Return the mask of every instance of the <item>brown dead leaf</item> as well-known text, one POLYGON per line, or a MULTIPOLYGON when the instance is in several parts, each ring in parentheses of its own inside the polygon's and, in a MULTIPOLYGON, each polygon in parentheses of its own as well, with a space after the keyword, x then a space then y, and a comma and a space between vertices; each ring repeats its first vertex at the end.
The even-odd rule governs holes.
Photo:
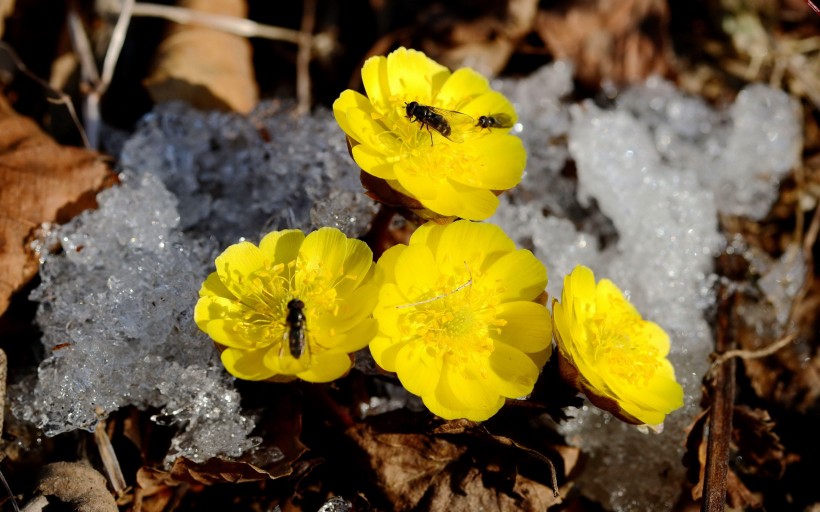
POLYGON ((672 67, 672 51, 667 36, 669 17, 668 3, 663 0, 626 0, 615 2, 608 0, 595 0, 582 2, 563 2, 557 7, 540 11, 536 21, 535 30, 556 59, 571 59, 575 64, 577 78, 588 86, 598 88, 602 80, 609 79, 620 85, 640 81, 653 74, 667 75, 672 67))
MULTIPOLYGON (((820 400, 820 358, 818 354, 818 330, 820 326, 820 280, 816 280, 794 311, 796 336, 794 341, 768 357, 743 359, 742 366, 756 394, 770 403, 805 414, 820 400)), ((760 350, 776 342, 780 336, 773 328, 777 323, 773 310, 764 298, 743 296, 738 307, 740 314, 737 339, 739 348, 750 351, 760 350)))
MULTIPOLYGON (((155 102, 182 100, 202 109, 232 110, 243 113, 249 113, 258 102, 258 90, 254 74, 250 43, 246 38, 209 28, 193 26, 174 26, 160 46, 152 74, 143 82, 155 102)), ((247 6, 245 0, 185 0, 177 3, 181 7, 213 14, 243 18, 247 17, 247 6)))
MULTIPOLYGON (((787 453, 779 438, 773 431, 774 424, 766 411, 742 406, 735 406, 733 410, 732 425, 730 465, 727 476, 727 491, 726 502, 733 509, 758 508, 763 502, 761 493, 750 490, 742 481, 740 477, 760 477, 778 479, 784 474, 787 465, 797 461, 797 456, 787 453)), ((708 416, 708 410, 699 415, 689 429, 686 444, 687 448, 684 463, 689 469, 689 477, 692 482, 697 474, 697 482, 692 490, 692 498, 699 501, 703 494, 707 445, 705 432, 708 416)))
POLYGON ((64 223, 83 210, 96 206, 95 193, 116 181, 114 175, 100 154, 80 148, 61 146, 40 130, 34 122, 15 113, 4 97, 0 96, 0 315, 6 310, 12 294, 23 287, 38 271, 38 259, 28 246, 32 232, 44 222, 64 223))
POLYGON ((265 470, 247 462, 235 461, 218 457, 211 458, 203 463, 197 463, 184 457, 179 457, 168 472, 152 468, 141 468, 138 473, 138 484, 145 489, 154 488, 160 485, 173 487, 184 483, 210 485, 217 483, 239 483, 279 478, 290 474, 291 470, 289 465, 276 465, 272 470, 265 470))
POLYGON ((13 13, 14 9, 15 1, 13 0, 0 0, 0 38, 4 34, 5 19, 13 13))
POLYGON ((118 508, 113 497, 106 487, 106 479, 98 472, 86 464, 69 462, 56 462, 43 467, 37 489, 42 496, 53 496, 63 502, 71 505, 73 510, 80 510, 84 512, 117 512, 118 508))
POLYGON ((533 470, 533 458, 514 447, 502 444, 483 434, 478 443, 471 423, 454 422, 444 424, 435 431, 441 434, 429 434, 383 431, 370 424, 355 425, 347 434, 367 454, 378 484, 396 511, 413 510, 446 511, 458 510, 542 511, 562 501, 560 497, 556 498, 550 485, 528 476, 537 473, 548 474, 543 467, 533 470), (467 434, 465 443, 460 436, 461 432, 467 434))
POLYGON ((751 476, 767 478, 776 480, 782 478, 788 465, 799 460, 794 454, 787 454, 785 449, 774 429, 775 425, 767 411, 739 405, 734 408, 732 440, 737 450, 739 464, 738 471, 751 476))

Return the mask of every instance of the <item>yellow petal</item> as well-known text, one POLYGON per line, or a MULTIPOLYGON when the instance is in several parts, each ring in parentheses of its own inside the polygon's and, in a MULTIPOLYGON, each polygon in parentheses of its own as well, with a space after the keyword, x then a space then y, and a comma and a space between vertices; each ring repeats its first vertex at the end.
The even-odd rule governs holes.
POLYGON ((517 186, 521 181, 526 164, 527 153, 520 138, 509 135, 505 135, 500 132, 474 141, 465 146, 473 158, 469 167, 469 172, 453 172, 449 174, 450 179, 463 185, 495 190, 506 190, 517 186))
POLYGON ((400 291, 397 285, 389 283, 382 286, 380 291, 378 304, 373 313, 379 324, 379 330, 382 335, 394 337, 398 337, 402 336, 402 332, 399 327, 399 318, 408 312, 404 307, 412 301, 400 291))
POLYGON ((352 138, 361 143, 377 151, 391 153, 395 152, 397 149, 389 144, 392 138, 383 136, 391 131, 386 127, 380 121, 374 120, 372 116, 366 112, 358 109, 350 109, 347 113, 347 121, 353 133, 352 138))
POLYGON ((414 245, 416 244, 429 246, 434 252, 445 226, 435 222, 429 221, 418 227, 413 233, 409 241, 410 245, 414 245))
POLYGON ((247 299, 249 290, 254 290, 259 287, 250 282, 250 275, 268 267, 269 261, 258 247, 248 242, 240 242, 229 247, 214 261, 221 281, 232 294, 240 299, 247 299))
POLYGON ((493 402, 488 402, 488 407, 479 409, 466 407, 459 398, 447 384, 445 384, 437 387, 434 393, 428 394, 422 396, 425 406, 433 413, 445 419, 450 420, 464 418, 474 421, 483 421, 489 419, 503 406, 505 401, 503 397, 498 394, 493 402))
POLYGON ((363 84, 368 97, 373 104, 380 112, 384 113, 389 109, 391 95, 387 78, 387 58, 383 56, 375 56, 367 59, 364 64, 361 71, 363 84))
MULTIPOLYGON (((384 336, 379 334, 370 342, 369 347, 370 352, 377 364, 386 371, 392 372, 396 371, 396 356, 407 343, 398 341, 394 337, 384 336)), ((383 327, 379 323, 379 328, 383 327)))
POLYGON ((303 276, 316 269, 321 269, 321 275, 323 279, 332 282, 343 277, 344 273, 343 265, 347 251, 346 236, 337 228, 324 227, 307 235, 300 248, 297 260, 297 271, 303 269, 309 272, 296 275, 297 284, 303 276))
MULTIPOLYGON (((496 91, 488 91, 474 98, 461 107, 460 111, 472 117, 477 120, 482 116, 495 115, 502 114, 510 118, 511 123, 517 122, 517 115, 513 106, 507 98, 502 94, 496 91)), ((492 128, 492 132, 499 131, 504 132, 509 130, 509 128, 504 129, 492 128)), ((489 133, 487 132, 479 129, 483 133, 489 133)))
POLYGON ((409 392, 422 397, 436 389, 441 372, 442 362, 440 358, 430 356, 425 343, 419 341, 405 344, 395 356, 395 370, 402 384, 409 392))
POLYGON ((547 271, 545 267, 530 251, 522 249, 505 254, 488 268, 484 277, 485 283, 497 282, 498 297, 501 302, 517 300, 531 301, 540 295, 544 290, 547 284, 547 271))
POLYGON ((476 223, 465 220, 460 220, 449 225, 443 230, 436 249, 435 258, 438 263, 453 262, 459 266, 466 261, 469 265, 478 266, 482 269, 488 264, 493 262, 503 254, 515 250, 515 244, 498 226, 482 223, 476 223))
POLYGON ((339 342, 335 347, 336 350, 348 353, 356 352, 368 346, 369 344, 376 335, 378 331, 378 324, 374 318, 368 318, 363 320, 347 331, 337 335, 339 342))
MULTIPOLYGON (((398 244, 388 249, 381 255, 376 264, 376 279, 383 283, 395 283, 396 279, 395 272, 395 267, 399 256, 407 247, 405 244, 398 244)), ((414 234, 418 232, 422 228, 418 228, 414 234)))
POLYGON ((499 392, 491 385, 495 384, 494 379, 489 379, 486 374, 482 375, 475 361, 470 365, 463 367, 458 367, 454 365, 443 365, 439 384, 435 391, 436 396, 444 403, 451 403, 453 408, 463 408, 469 410, 485 410, 493 408, 498 400, 499 392))
POLYGON ((301 245, 305 238, 304 234, 301 230, 293 229, 288 229, 269 233, 261 240, 259 247, 263 254, 276 264, 286 264, 295 260, 301 245))
POLYGON ((428 58, 424 53, 410 49, 406 49, 402 47, 390 53, 387 57, 387 74, 391 96, 407 98, 428 105, 433 95, 433 91, 439 89, 451 72, 445 67, 428 58))
POLYGON ((345 243, 345 252, 343 266, 344 278, 336 285, 337 293, 341 296, 343 296, 362 284, 366 278, 370 277, 370 270, 373 265, 373 253, 364 241, 354 239, 347 239, 345 243))
POLYGON ((420 295, 424 295, 435 287, 438 279, 438 270, 433 255, 428 247, 421 245, 410 245, 397 258, 395 270, 396 283, 401 293, 412 300, 416 300, 420 295))
POLYGON ((232 319, 219 319, 208 322, 203 330, 218 344, 228 347, 240 349, 255 349, 265 347, 277 341, 268 339, 269 331, 266 327, 253 326, 249 326, 232 319))
POLYGON ((415 159, 404 159, 395 163, 393 170, 397 179, 401 184, 409 193, 413 197, 423 202, 426 200, 432 200, 440 194, 442 186, 445 186, 445 181, 440 177, 433 177, 424 169, 419 170, 417 167, 420 163, 415 159))
POLYGON ((354 160, 362 170, 378 178, 389 180, 395 180, 396 176, 393 163, 390 158, 373 148, 364 144, 360 144, 352 148, 352 153, 354 160))
POLYGON ((268 368, 263 363, 264 354, 270 349, 248 350, 240 350, 232 348, 226 348, 221 354, 221 361, 229 373, 236 377, 241 379, 255 381, 268 379, 276 373, 268 368))
POLYGON ((221 297, 234 300, 237 298, 224 285, 216 272, 212 272, 206 279, 200 289, 199 294, 200 297, 221 297))
POLYGON ((366 97, 357 92, 348 89, 342 92, 332 106, 334 117, 344 132, 349 136, 354 137, 354 133, 348 121, 347 116, 348 111, 355 109, 369 113, 373 112, 373 107, 366 97))
POLYGON ((307 370, 296 374, 299 378, 308 382, 321 383, 330 382, 341 377, 347 373, 352 365, 351 357, 347 354, 342 352, 323 352, 313 356, 310 366, 307 370))
POLYGON ((495 349, 489 359, 488 367, 496 379, 493 383, 493 389, 503 396, 510 398, 519 398, 531 393, 539 374, 540 368, 520 350, 505 343, 495 343, 495 349))
POLYGON ((532 353, 542 351, 552 342, 552 327, 548 311, 544 306, 533 302, 516 301, 501 304, 498 308, 498 318, 505 320, 506 324, 502 326, 499 333, 492 337, 527 353, 532 353))
POLYGON ((489 90, 489 84, 486 78, 470 68, 462 68, 455 71, 444 83, 436 95, 435 100, 436 106, 452 110, 462 111, 461 108, 471 100, 485 93, 489 90))

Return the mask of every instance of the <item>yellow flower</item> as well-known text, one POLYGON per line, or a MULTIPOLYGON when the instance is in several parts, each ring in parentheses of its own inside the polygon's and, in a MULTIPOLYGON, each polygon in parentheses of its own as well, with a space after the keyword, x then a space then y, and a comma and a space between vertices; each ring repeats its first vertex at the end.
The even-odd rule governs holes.
POLYGON ((396 372, 403 386, 412 393, 420 396, 429 410, 445 419, 466 418, 475 421, 487 420, 503 406, 505 397, 515 398, 529 394, 551 350, 551 324, 548 309, 536 300, 543 297, 548 275, 545 268, 528 250, 516 250, 513 241, 496 225, 457 221, 446 226, 429 222, 416 230, 407 245, 397 245, 386 251, 377 263, 377 274, 383 281, 374 315, 378 321, 380 331, 369 346, 374 359, 383 369, 396 372))
POLYGON ((376 56, 367 60, 361 71, 367 97, 352 90, 345 90, 333 105, 335 118, 348 138, 354 160, 369 177, 363 176, 363 183, 377 198, 395 206, 406 206, 425 218, 448 217, 482 220, 492 216, 498 205, 497 192, 512 188, 520 182, 526 161, 526 152, 519 138, 507 134, 517 118, 513 106, 503 95, 490 89, 488 81, 472 69, 464 68, 451 72, 419 51, 401 48, 386 56, 376 56), (442 114, 446 127, 435 121, 423 123, 426 106, 455 112, 442 114), (485 128, 478 122, 483 116, 502 121, 485 128), (379 181, 386 183, 394 193, 386 198, 379 181), (413 101, 423 108, 414 110, 413 101))
POLYGON ((270 233, 257 246, 246 241, 228 247, 215 261, 216 269, 202 285, 199 300, 195 308, 195 320, 198 326, 211 337, 222 351, 221 358, 226 369, 235 376, 246 380, 284 379, 296 377, 313 382, 328 382, 346 374, 352 363, 349 354, 366 346, 376 332, 376 324, 371 315, 377 296, 371 250, 361 241, 348 238, 335 228, 322 228, 305 236, 300 230, 287 230, 270 233))
POLYGON ((611 413, 625 422, 660 429, 666 415, 683 405, 683 390, 676 380, 673 366, 666 357, 670 348, 669 337, 661 327, 652 322, 643 320, 640 314, 625 298, 620 290, 610 280, 602 279, 596 284, 593 272, 588 267, 578 266, 565 278, 561 302, 553 301, 553 318, 559 354, 559 367, 563 376, 587 396, 594 405, 611 413))

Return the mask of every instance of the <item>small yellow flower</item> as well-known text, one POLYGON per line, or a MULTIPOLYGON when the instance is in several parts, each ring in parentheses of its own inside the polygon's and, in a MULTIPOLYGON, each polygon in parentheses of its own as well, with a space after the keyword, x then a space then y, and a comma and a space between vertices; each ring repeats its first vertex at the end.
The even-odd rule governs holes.
POLYGON ((596 284, 593 272, 588 267, 578 266, 565 278, 561 302, 553 301, 553 318, 559 354, 559 365, 562 375, 587 396, 594 405, 609 412, 625 422, 660 429, 666 415, 683 405, 683 390, 676 380, 673 366, 666 357, 670 349, 669 337, 661 327, 652 322, 643 320, 640 314, 625 298, 620 290, 610 280, 602 279, 596 284))
POLYGON ((520 140, 507 132, 517 118, 513 106, 503 95, 490 89, 488 81, 472 69, 464 68, 451 72, 419 51, 401 48, 386 56, 376 56, 367 60, 361 71, 367 97, 351 90, 344 91, 333 105, 335 118, 348 137, 353 158, 363 171, 371 176, 363 182, 378 199, 397 206, 406 206, 425 218, 448 217, 481 220, 491 217, 498 205, 497 192, 512 188, 520 182, 526 161, 526 152, 520 140), (416 113, 408 117, 408 107, 414 102, 422 106, 458 112, 443 117, 448 126, 420 122, 416 113), (482 116, 504 121, 500 127, 495 123, 483 128, 479 122, 482 116), (385 182, 393 193, 386 197, 378 181, 385 182))
POLYGON ((228 247, 215 261, 216 269, 203 284, 195 311, 196 324, 213 339, 222 351, 221 358, 226 369, 235 376, 246 380, 284 379, 296 377, 310 382, 328 382, 346 374, 352 363, 349 354, 366 346, 376 333, 376 322, 371 316, 378 292, 374 279, 371 250, 361 241, 348 238, 335 228, 322 228, 305 236, 300 230, 287 230, 270 233, 257 246, 246 241, 228 247))
POLYGON ((521 397, 530 393, 551 350, 551 323, 548 309, 534 300, 542 298, 547 281, 547 270, 528 250, 516 250, 513 241, 497 226, 458 220, 448 226, 429 222, 416 230, 407 245, 397 245, 386 251, 377 263, 377 274, 384 282, 374 314, 379 324, 379 332, 369 346, 374 358, 383 369, 396 372, 403 386, 412 393, 420 396, 429 410, 445 419, 466 418, 475 421, 483 421, 494 415, 504 404, 504 397, 521 397))

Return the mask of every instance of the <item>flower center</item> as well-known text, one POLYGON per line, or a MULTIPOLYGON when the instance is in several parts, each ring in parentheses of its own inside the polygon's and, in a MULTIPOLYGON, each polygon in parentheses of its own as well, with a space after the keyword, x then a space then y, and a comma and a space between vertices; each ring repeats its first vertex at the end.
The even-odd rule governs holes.
POLYGON ((505 322, 497 318, 498 300, 494 292, 475 282, 474 278, 450 276, 442 279, 439 285, 417 294, 417 301, 399 308, 406 310, 400 315, 398 324, 404 336, 410 339, 420 339, 434 356, 456 366, 465 364, 474 358, 487 356, 495 349, 489 334, 496 333, 505 322))
POLYGON ((644 330, 645 323, 640 316, 629 310, 625 302, 613 298, 609 310, 606 314, 598 313, 593 316, 590 323, 593 342, 593 355, 597 364, 616 376, 638 388, 646 387, 654 375, 659 365, 657 349, 648 343, 644 330))

